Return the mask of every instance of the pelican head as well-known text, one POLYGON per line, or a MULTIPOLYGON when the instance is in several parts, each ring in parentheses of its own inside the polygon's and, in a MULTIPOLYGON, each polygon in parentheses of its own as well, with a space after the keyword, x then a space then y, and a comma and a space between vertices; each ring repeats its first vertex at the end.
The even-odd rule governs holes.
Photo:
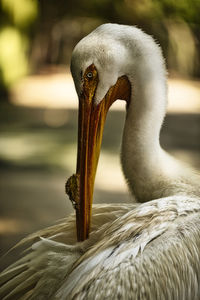
POLYGON ((128 26, 113 24, 103 24, 79 42, 74 49, 71 62, 71 70, 79 100, 78 150, 76 177, 78 181, 78 194, 76 202, 77 226, 77 236, 79 241, 84 240, 88 238, 90 225, 93 190, 96 171, 97 167, 106 115, 112 103, 118 99, 126 100, 129 106, 132 91, 131 82, 136 79, 134 70, 148 80, 148 76, 152 76, 147 68, 145 75, 142 69, 144 63, 147 65, 145 61, 149 61, 149 53, 153 53, 149 49, 160 53, 159 47, 154 43, 152 38, 147 35, 137 28, 128 26), (146 43, 139 43, 142 39, 146 40, 146 43))

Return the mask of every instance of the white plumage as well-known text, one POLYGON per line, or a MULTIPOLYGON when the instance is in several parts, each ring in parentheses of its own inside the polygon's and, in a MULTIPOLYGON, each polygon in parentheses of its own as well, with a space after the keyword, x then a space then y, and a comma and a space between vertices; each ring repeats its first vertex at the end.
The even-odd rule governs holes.
POLYGON ((114 24, 106 24, 99 27, 89 35, 79 42, 73 51, 71 68, 77 92, 80 97, 83 89, 82 73, 93 63, 98 71, 99 80, 94 100, 97 106, 109 90, 117 81, 120 76, 126 75, 131 85, 131 97, 127 107, 127 112, 122 143, 122 149, 121 160, 124 173, 131 191, 142 204, 98 205, 93 208, 92 222, 90 238, 82 242, 76 243, 75 232, 75 217, 71 216, 57 225, 34 234, 25 240, 30 242, 41 236, 40 240, 32 245, 27 255, 3 272, 0 277, 0 299, 86 299, 90 300, 107 299, 148 299, 152 300, 161 299, 200 299, 200 191, 199 176, 166 153, 160 146, 159 139, 160 130, 166 110, 167 96, 165 67, 160 48, 151 37, 134 27, 114 24))

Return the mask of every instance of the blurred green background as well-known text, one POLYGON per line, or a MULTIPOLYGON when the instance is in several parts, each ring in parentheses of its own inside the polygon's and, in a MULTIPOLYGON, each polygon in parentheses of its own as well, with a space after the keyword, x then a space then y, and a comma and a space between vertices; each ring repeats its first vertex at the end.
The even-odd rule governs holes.
MULTIPOLYGON (((69 70, 70 59, 73 48, 80 39, 102 23, 113 22, 138 26, 151 35, 161 44, 169 73, 169 111, 161 135, 161 143, 169 152, 198 169, 200 168, 200 80, 200 0, 96 0, 92 1, 86 0, 0 0, 0 154, 1 179, 0 184, 1 209, 0 230, 1 255, 26 234, 48 225, 65 216, 72 211, 71 204, 64 193, 65 179, 75 171, 76 159, 77 117, 77 100, 69 70)), ((128 192, 120 170, 119 154, 121 138, 125 114, 123 104, 117 104, 110 112, 105 130, 102 153, 96 181, 95 202, 110 202, 133 201, 128 192)), ((6 258, 8 262, 12 255, 6 258)))
POLYGON ((168 0, 118 0, 114 1, 110 0, 93 0, 95 1, 81 0, 67 1, 61 0, 57 3, 53 0, 1 0, 1 5, 0 10, 1 16, 0 23, 1 27, 0 36, 0 51, 1 85, 5 90, 21 76, 31 72, 38 72, 44 64, 65 64, 69 63, 72 49, 79 39, 99 25, 108 22, 113 22, 132 25, 135 24, 154 36, 158 40, 162 47, 167 61, 168 67, 175 72, 182 75, 199 76, 200 74, 199 66, 200 56, 200 25, 200 0, 180 0, 176 1, 168 0))

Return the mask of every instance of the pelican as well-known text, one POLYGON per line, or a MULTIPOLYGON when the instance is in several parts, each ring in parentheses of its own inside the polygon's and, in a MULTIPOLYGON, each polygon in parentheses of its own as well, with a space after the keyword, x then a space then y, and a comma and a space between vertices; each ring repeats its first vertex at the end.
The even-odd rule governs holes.
POLYGON ((25 255, 1 273, 0 280, 0 298, 5 300, 12 299, 25 299, 38 300, 47 299, 75 300, 123 299, 148 300, 172 299, 179 300, 200 299, 200 176, 173 158, 161 148, 159 140, 160 131, 166 111, 167 99, 166 71, 161 49, 153 38, 136 27, 113 24, 103 24, 79 42, 73 51, 71 65, 71 70, 79 100, 79 124, 77 166, 76 173, 68 180, 67 191, 76 209, 76 217, 72 215, 51 227, 40 231, 28 237, 22 243, 28 242, 33 243, 25 255), (97 166, 106 114, 113 102, 118 99, 126 100, 126 117, 122 141, 121 160, 123 172, 131 192, 141 204, 110 204, 94 205, 92 214, 92 204, 94 181, 97 166), (78 241, 76 239, 76 227, 78 241))

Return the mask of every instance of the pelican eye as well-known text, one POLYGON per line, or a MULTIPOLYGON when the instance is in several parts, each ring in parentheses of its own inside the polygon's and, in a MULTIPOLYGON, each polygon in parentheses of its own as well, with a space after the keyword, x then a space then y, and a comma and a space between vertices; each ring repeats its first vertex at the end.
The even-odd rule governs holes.
POLYGON ((93 73, 92 72, 88 72, 86 76, 87 76, 87 78, 91 79, 93 77, 93 73))

